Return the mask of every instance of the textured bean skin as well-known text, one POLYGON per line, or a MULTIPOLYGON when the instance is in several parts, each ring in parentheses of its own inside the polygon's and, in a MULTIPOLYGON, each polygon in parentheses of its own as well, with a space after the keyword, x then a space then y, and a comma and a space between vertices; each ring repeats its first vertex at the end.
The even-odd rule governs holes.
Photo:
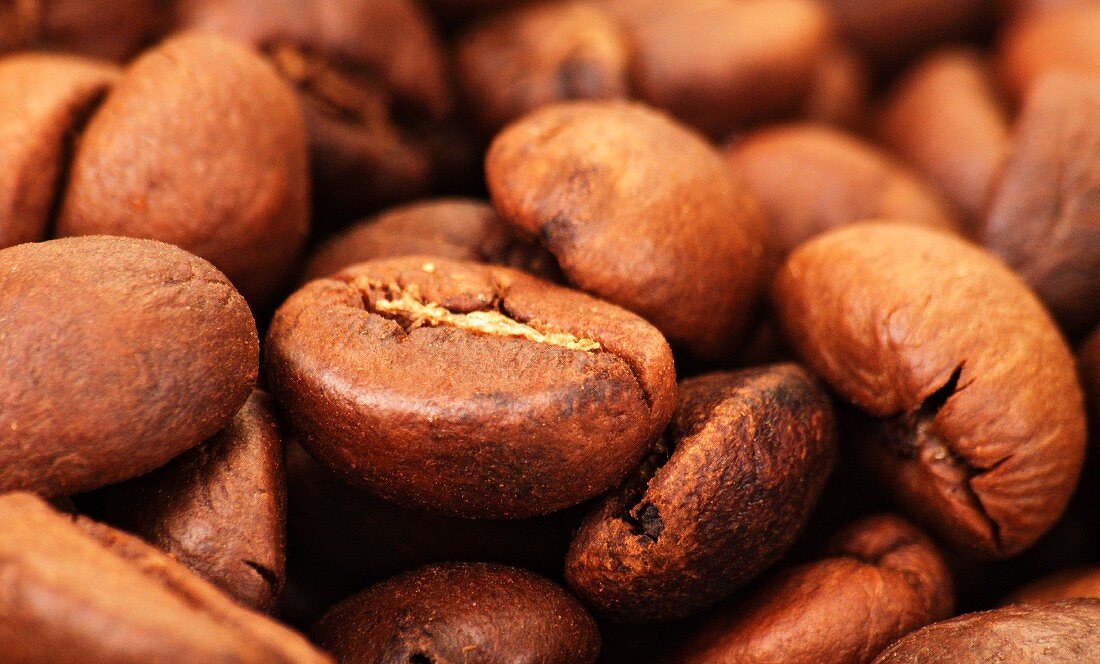
POLYGON ((854 225, 813 239, 794 252, 776 277, 773 299, 785 333, 802 358, 842 396, 876 419, 854 436, 869 472, 922 524, 967 556, 1002 559, 1020 553, 1050 528, 1064 511, 1081 471, 1085 441, 1085 424, 1081 392, 1070 350, 1046 311, 1020 278, 989 253, 952 236, 911 226, 875 223, 854 225))
POLYGON ((263 611, 272 610, 285 582, 286 497, 283 444, 268 395, 256 390, 226 428, 207 441, 154 472, 108 490, 106 512, 109 521, 135 533, 166 552, 246 606, 263 611))
POLYGON ((1100 654, 1100 599, 1078 599, 1052 603, 1010 606, 982 613, 968 614, 924 628, 895 643, 874 661, 878 664, 942 664, 961 661, 1004 662, 1027 662, 1033 664, 1068 664, 1095 660, 1100 654))
POLYGON ((545 664, 584 664, 594 662, 601 646, 597 625, 578 602, 551 582, 523 570, 491 564, 452 563, 425 567, 386 580, 335 606, 313 629, 312 638, 344 664, 368 663, 397 664, 420 661, 483 664, 526 662, 545 664))
POLYGON ((934 544, 918 530, 895 516, 881 515, 865 518, 837 534, 820 560, 782 571, 747 596, 716 611, 669 661, 684 664, 734 664, 748 661, 763 664, 862 664, 871 661, 886 645, 913 630, 951 615, 953 605, 950 573, 934 544))
POLYGON ((152 470, 203 441, 225 426, 248 397, 258 373, 258 342, 255 324, 245 301, 222 274, 205 261, 172 246, 153 241, 88 236, 21 245, 0 251, 0 490, 27 489, 50 496, 70 494, 117 482, 152 470))
POLYGON ((288 300, 277 313, 268 331, 265 364, 273 391, 303 446, 333 471, 387 499, 403 505, 474 518, 517 518, 547 513, 579 503, 612 487, 641 459, 672 415, 675 387, 671 351, 657 330, 640 318, 618 307, 507 268, 421 256, 364 262, 330 278, 311 282, 288 300), (528 323, 549 334, 589 342, 582 346, 517 336, 503 328, 528 323), (422 309, 428 304, 450 322, 431 321, 428 314, 394 312, 395 301, 422 309), (488 317, 493 322, 479 331, 464 325, 488 317))
POLYGON ((486 157, 487 181, 492 198, 502 217, 524 237, 536 238, 556 258, 566 282, 645 317, 667 336, 670 343, 709 360, 729 356, 750 321, 761 283, 766 222, 743 184, 729 172, 720 155, 696 134, 644 106, 612 102, 577 102, 546 107, 510 125, 495 138, 486 157))
POLYGON ((644 467, 624 488, 608 497, 588 517, 572 542, 566 561, 566 579, 586 602, 611 618, 628 621, 664 620, 685 617, 715 602, 777 560, 797 538, 828 477, 836 452, 833 414, 827 396, 802 368, 791 364, 727 373, 714 373, 688 379, 679 386, 679 402, 667 434, 672 457, 657 469, 644 467))

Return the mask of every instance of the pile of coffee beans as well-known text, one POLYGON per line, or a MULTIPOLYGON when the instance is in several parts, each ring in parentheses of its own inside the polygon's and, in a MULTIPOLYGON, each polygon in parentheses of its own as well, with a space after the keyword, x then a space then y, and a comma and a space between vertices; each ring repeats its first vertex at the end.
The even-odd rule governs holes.
POLYGON ((537 664, 1100 662, 1100 232, 1100 0, 11 0, 0 3, 0 664, 228 663, 537 664))

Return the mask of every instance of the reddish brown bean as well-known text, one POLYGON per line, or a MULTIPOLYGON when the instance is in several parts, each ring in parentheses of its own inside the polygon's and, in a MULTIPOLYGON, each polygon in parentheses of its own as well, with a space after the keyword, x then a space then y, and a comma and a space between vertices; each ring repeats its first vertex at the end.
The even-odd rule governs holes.
POLYGON ((1100 7, 1092 2, 1078 4, 1072 3, 1060 8, 1024 14, 1010 23, 1001 34, 997 49, 997 61, 1001 82, 1014 99, 1023 99, 1034 84, 1046 74, 1061 71, 1094 77, 1100 75, 1100 40, 1095 39, 1100 30, 1100 7))

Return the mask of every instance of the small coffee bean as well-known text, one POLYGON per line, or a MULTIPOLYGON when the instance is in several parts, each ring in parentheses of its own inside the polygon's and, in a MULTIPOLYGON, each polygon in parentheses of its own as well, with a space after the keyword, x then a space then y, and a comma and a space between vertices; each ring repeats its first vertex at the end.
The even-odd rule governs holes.
POLYGON ((1001 262, 974 245, 946 234, 906 225, 859 224, 821 236, 797 248, 778 274, 774 289, 775 308, 789 341, 808 364, 841 395, 874 418, 855 438, 869 470, 914 518, 965 555, 989 559, 1016 555, 1032 544, 1057 521, 1067 504, 1082 468, 1085 442, 1084 411, 1072 355, 1047 312, 1022 281, 1001 262))
POLYGON ((0 496, 0 616, 0 643, 4 643, 3 660, 18 662, 82 662, 90 664, 161 662, 322 663, 332 661, 297 634, 268 619, 243 608, 166 555, 128 535, 101 524, 56 513, 45 502, 29 494, 11 493, 0 496))
POLYGON ((27 489, 49 496, 70 494, 110 484, 148 472, 223 429, 247 398, 257 378, 258 344, 255 324, 244 300, 224 276, 210 264, 175 247, 153 241, 89 236, 0 249, 0 490, 27 489))
POLYGON ((150 474, 106 490, 106 520, 136 534, 166 552, 246 606, 263 611, 272 610, 285 582, 285 542, 286 498, 283 444, 271 408, 270 397, 255 390, 229 425, 218 434, 150 474))
POLYGON ((618 620, 641 621, 683 618, 717 601, 776 561, 798 537, 830 473, 836 452, 833 414, 826 394, 798 365, 788 364, 730 373, 709 374, 685 380, 679 387, 678 405, 667 434, 671 457, 654 461, 621 489, 607 498, 588 516, 572 542, 566 561, 566 579, 582 598, 602 614, 618 620))
POLYGON ((1057 70, 1093 77, 1100 75, 1100 40, 1095 39, 1100 29, 1100 7, 1093 2, 1069 3, 1062 7, 1024 14, 1009 23, 1001 33, 997 49, 997 64, 1002 84, 1016 100, 1023 99, 1043 76, 1057 70))
POLYGON ((553 583, 523 570, 496 565, 455 563, 421 568, 379 583, 337 605, 311 630, 314 641, 333 654, 341 664, 373 663, 387 664, 463 662, 486 664, 517 662, 538 662, 546 664, 584 664, 596 661, 601 642, 595 622, 578 602, 553 583))
POLYGON ((888 514, 865 518, 837 534, 822 559, 784 570, 745 597, 717 610, 687 641, 678 655, 668 661, 682 664, 793 663, 856 664, 869 662, 888 644, 915 629, 952 614, 951 578, 942 558, 930 540, 906 522, 888 514))
POLYGON ((1080 338, 1100 322, 1100 230, 1100 79, 1054 73, 1037 81, 1027 96, 1014 132, 1012 150, 994 190, 981 232, 981 242, 997 253, 1026 280, 1072 339, 1080 338))
POLYGON ((411 257, 361 263, 328 279, 313 281, 291 297, 278 311, 268 331, 265 364, 271 387, 302 445, 331 470, 393 502, 449 514, 481 518, 517 518, 552 512, 578 503, 613 487, 640 460, 668 421, 674 405, 674 372, 670 350, 658 331, 637 316, 612 305, 507 268, 428 257, 411 257))
POLYGON ((1017 605, 986 612, 969 614, 926 627, 895 643, 875 660, 875 664, 944 664, 963 661, 972 662, 1026 662, 1030 664, 1075 664, 1093 661, 1100 655, 1100 599, 1078 599, 1051 603, 1017 605))
POLYGON ((644 106, 612 102, 578 102, 547 107, 514 123, 496 137, 486 157, 487 182, 493 200, 502 217, 523 236, 537 238, 556 259, 566 282, 641 315, 662 331, 673 345, 706 359, 729 357, 736 349, 737 339, 749 325, 760 287, 766 223, 753 199, 716 152, 703 138, 644 106))

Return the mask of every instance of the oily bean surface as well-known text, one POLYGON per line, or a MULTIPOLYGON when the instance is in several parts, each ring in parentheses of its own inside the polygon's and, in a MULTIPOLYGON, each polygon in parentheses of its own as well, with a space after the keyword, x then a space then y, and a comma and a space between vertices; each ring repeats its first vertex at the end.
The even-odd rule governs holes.
POLYGON ((670 418, 674 403, 674 373, 670 350, 658 331, 637 316, 612 305, 507 268, 421 256, 374 261, 353 266, 329 279, 310 282, 279 309, 268 332, 265 363, 272 389, 304 447, 333 471, 393 502, 456 515, 485 518, 516 518, 552 512, 578 503, 613 487, 642 457, 670 418))
POLYGON ((210 264, 173 246, 151 241, 108 237, 83 237, 0 249, 0 490, 27 489, 50 496, 76 493, 144 474, 203 441, 225 426, 248 397, 258 373, 258 338, 249 307, 226 278, 210 264))
POLYGON ((572 542, 566 561, 566 579, 582 598, 604 615, 624 621, 680 619, 717 601, 776 561, 798 537, 830 473, 836 451, 833 413, 826 394, 802 368, 791 364, 727 373, 713 373, 688 379, 679 386, 677 408, 665 437, 672 456, 658 468, 649 468, 606 499, 589 515, 572 542))
POLYGON ((774 291, 776 310, 787 337, 802 358, 842 396, 875 419, 853 434, 868 470, 913 517, 960 552, 978 558, 1006 558, 1022 552, 1052 526, 1064 511, 1082 468, 1085 440, 1084 411, 1072 355, 1049 315, 1020 278, 989 253, 952 236, 911 226, 872 222, 841 229, 807 242, 794 252, 777 275, 774 291))

